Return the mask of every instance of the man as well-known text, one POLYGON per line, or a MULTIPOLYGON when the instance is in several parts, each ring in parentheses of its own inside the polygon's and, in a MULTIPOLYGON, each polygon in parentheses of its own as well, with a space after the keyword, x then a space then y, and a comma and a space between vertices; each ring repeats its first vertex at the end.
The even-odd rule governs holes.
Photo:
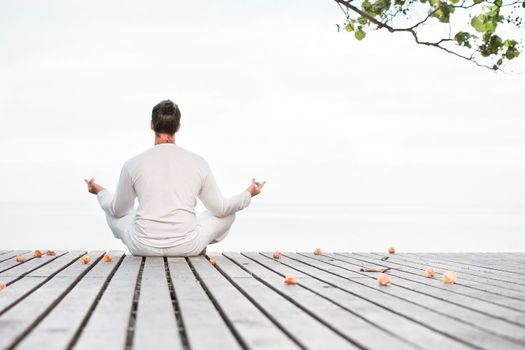
POLYGON ((175 133, 179 131, 181 114, 177 105, 169 100, 163 100, 154 107, 152 113, 151 128, 155 134, 154 146, 126 161, 122 168, 117 188, 114 195, 94 181, 85 179, 89 192, 96 195, 100 205, 105 212, 107 221, 115 237, 122 240, 132 254, 147 256, 192 256, 203 254, 207 245, 224 239, 234 221, 236 212, 248 206, 252 197, 260 193, 265 183, 253 180, 247 189, 234 196, 227 198, 222 195, 217 185, 207 162, 201 157, 175 144, 175 133), (207 209, 197 217, 194 212, 198 197, 207 209), (135 198, 138 198, 138 208, 134 208, 135 198))

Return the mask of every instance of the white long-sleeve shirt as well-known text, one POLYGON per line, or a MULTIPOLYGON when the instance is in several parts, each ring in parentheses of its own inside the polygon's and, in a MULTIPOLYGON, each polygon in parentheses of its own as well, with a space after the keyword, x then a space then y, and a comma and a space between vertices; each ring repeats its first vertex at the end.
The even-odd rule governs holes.
POLYGON ((201 157, 172 143, 162 143, 152 147, 125 162, 122 168, 117 187, 114 195, 106 189, 99 192, 97 197, 101 207, 110 215, 117 218, 124 216, 134 209, 135 197, 139 203, 136 213, 135 220, 130 233, 141 243, 149 246, 161 248, 169 247, 184 243, 195 238, 195 229, 197 222, 195 212, 198 197, 207 209, 211 211, 216 217, 224 217, 232 214, 248 206, 251 200, 251 195, 248 191, 244 191, 234 196, 227 198, 222 195, 217 185, 208 163, 201 157))

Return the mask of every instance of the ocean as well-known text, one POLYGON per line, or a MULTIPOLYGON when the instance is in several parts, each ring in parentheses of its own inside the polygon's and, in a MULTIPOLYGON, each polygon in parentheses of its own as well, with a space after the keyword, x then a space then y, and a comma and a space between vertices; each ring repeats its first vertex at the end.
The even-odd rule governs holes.
MULTIPOLYGON (((209 246, 208 251, 311 251, 318 246, 325 251, 366 252, 375 251, 384 252, 392 245, 399 252, 460 252, 464 251, 481 252, 525 251, 525 208, 463 208, 420 206, 401 206, 397 207, 345 205, 337 206, 285 205, 273 206, 254 204, 240 212, 227 238, 222 242, 209 246)), ((0 236, 0 249, 106 250, 113 249, 125 249, 124 245, 113 237, 106 224, 104 214, 96 201, 21 201, 17 202, 0 202, 0 221, 2 229, 0 236)))

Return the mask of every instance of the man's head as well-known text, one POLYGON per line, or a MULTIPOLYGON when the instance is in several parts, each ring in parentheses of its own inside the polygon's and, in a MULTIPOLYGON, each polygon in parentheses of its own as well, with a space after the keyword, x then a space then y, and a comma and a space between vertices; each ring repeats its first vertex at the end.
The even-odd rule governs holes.
POLYGON ((180 126, 180 122, 181 114, 179 109, 176 104, 169 100, 163 100, 153 107, 152 113, 151 128, 158 134, 163 133, 172 135, 177 132, 180 126))

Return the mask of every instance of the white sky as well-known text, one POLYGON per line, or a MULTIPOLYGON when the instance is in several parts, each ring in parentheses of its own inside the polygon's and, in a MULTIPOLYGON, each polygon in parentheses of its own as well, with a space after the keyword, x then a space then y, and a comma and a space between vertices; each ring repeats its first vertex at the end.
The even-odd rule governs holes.
POLYGON ((365 204, 398 205, 424 204, 444 206, 525 207, 525 94, 524 61, 522 56, 506 68, 514 74, 495 74, 441 52, 414 44, 409 36, 375 32, 359 43, 352 35, 335 29, 345 19, 334 1, 130 1, 0 1, 0 177, 2 201, 35 200, 89 200, 82 178, 94 176, 102 185, 114 189, 123 161, 154 144, 149 122, 152 105, 167 97, 179 104, 182 112, 182 128, 176 142, 208 159, 225 194, 233 194, 245 188, 252 176, 268 181, 264 195, 257 199, 258 204, 365 204))

